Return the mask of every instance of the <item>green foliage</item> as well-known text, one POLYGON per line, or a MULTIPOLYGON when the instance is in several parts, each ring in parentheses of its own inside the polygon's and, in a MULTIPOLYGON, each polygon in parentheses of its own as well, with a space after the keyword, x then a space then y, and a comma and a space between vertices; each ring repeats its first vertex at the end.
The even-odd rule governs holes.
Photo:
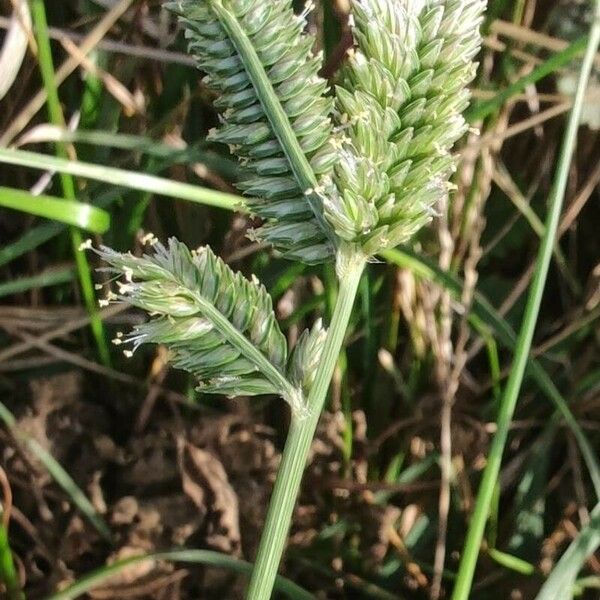
POLYGON ((4 512, 0 507, 0 584, 0 588, 4 587, 8 600, 25 600, 25 597, 21 590, 18 577, 15 566, 10 545, 7 528, 4 523, 4 512))
POLYGON ((94 233, 104 233, 110 228, 110 214, 97 207, 74 200, 70 200, 44 195, 35 195, 29 192, 17 189, 0 186, 0 207, 7 208, 69 224, 94 233))
POLYGON ((353 28, 356 46, 351 54, 340 84, 336 89, 336 121, 341 138, 340 160, 336 163, 333 180, 324 186, 326 216, 340 237, 361 246, 368 256, 403 243, 432 218, 435 206, 446 197, 449 187, 447 181, 457 162, 449 152, 454 143, 465 133, 467 126, 461 112, 468 106, 469 92, 465 87, 474 77, 476 66, 473 60, 480 48, 481 40, 479 29, 485 4, 484 0, 457 0, 403 3, 392 0, 354 0, 353 5, 353 28))

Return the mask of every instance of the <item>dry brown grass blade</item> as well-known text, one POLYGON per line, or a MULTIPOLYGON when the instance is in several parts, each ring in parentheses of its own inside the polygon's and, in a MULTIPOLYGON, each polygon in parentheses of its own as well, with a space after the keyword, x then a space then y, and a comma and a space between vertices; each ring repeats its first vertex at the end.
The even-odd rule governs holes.
MULTIPOLYGON (((105 15, 79 46, 79 50, 84 56, 92 51, 112 27, 131 6, 135 0, 121 0, 109 11, 105 15)), ((8 146, 23 130, 39 110, 43 107, 47 97, 46 89, 42 88, 38 92, 12 121, 10 125, 0 138, 0 146, 8 146)), ((74 72, 80 63, 76 58, 70 57, 57 70, 55 74, 56 85, 60 86, 70 74, 74 72)))
MULTIPOLYGON (((569 46, 569 42, 531 29, 526 27, 502 20, 495 20, 490 27, 491 32, 508 37, 516 41, 537 46, 553 52, 560 52, 569 46)), ((596 54, 595 65, 600 65, 600 54, 596 54)))
POLYGON ((186 404, 189 400, 183 395, 164 388, 156 384, 102 365, 72 352, 67 351, 37 337, 21 331, 11 330, 7 328, 8 331, 24 340, 24 343, 28 344, 59 360, 75 366, 82 369, 105 377, 109 379, 144 389, 148 389, 152 394, 161 394, 171 400, 186 404))
MULTIPOLYGON (((54 329, 36 338, 38 342, 49 342, 55 339, 66 335, 72 332, 87 326, 91 320, 86 316, 72 321, 60 327, 54 329)), ((19 355, 27 351, 36 345, 31 341, 16 344, 0 352, 0 363, 19 355)), ((121 305, 116 305, 100 311, 100 315, 103 321, 126 311, 126 307, 121 305)))
POLYGON ((71 40, 64 38, 61 42, 62 46, 73 58, 79 62, 84 70, 96 77, 102 81, 106 89, 124 109, 124 114, 128 117, 138 114, 143 114, 144 110, 143 103, 136 99, 134 95, 114 76, 97 66, 83 54, 79 48, 71 40))
MULTIPOLYGON (((122 42, 112 39, 103 39, 97 44, 97 48, 110 52, 127 56, 166 63, 180 64, 186 66, 195 67, 195 61, 188 54, 143 45, 133 44, 122 42)), ((49 37, 54 40, 60 41, 67 39, 77 44, 82 42, 85 38, 85 36, 76 32, 65 29, 54 27, 49 27, 49 37)), ((8 29, 11 20, 6 17, 0 15, 0 29, 8 29)))
POLYGON ((28 4, 26 0, 13 0, 13 15, 12 19, 8 19, 7 34, 0 52, 0 100, 4 97, 13 84, 17 77, 27 50, 30 38, 31 20, 31 16, 28 4))

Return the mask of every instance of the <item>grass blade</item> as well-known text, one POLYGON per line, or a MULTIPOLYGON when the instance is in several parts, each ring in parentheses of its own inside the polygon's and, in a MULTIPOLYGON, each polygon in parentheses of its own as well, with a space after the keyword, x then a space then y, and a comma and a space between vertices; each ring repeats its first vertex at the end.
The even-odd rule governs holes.
MULTIPOLYGON (((33 0, 31 4, 32 17, 35 27, 38 52, 38 61, 47 97, 48 112, 51 121, 54 125, 65 126, 65 121, 59 97, 55 75, 46 16, 44 0, 33 0)), ((87 256, 79 251, 82 240, 81 232, 73 226, 70 230, 71 243, 77 268, 80 286, 86 309, 90 317, 90 326, 98 351, 101 362, 106 366, 110 366, 110 354, 102 320, 99 317, 91 271, 87 256)), ((70 175, 62 173, 60 178, 63 192, 66 199, 73 202, 77 201, 74 181, 70 175)), ((63 158, 67 158, 68 154, 66 146, 60 143, 56 143, 56 153, 63 158)))
MULTIPOLYGON (((66 589, 52 595, 45 600, 72 600, 105 582, 116 574, 128 567, 151 560, 158 561, 158 560, 200 564, 221 568, 234 572, 244 574, 250 574, 252 570, 252 564, 233 557, 209 550, 174 550, 170 551, 131 557, 101 568, 84 577, 66 589)), ((278 575, 275 585, 276 589, 292 600, 315 600, 315 597, 292 582, 278 575)))
POLYGON ((505 88, 495 96, 488 100, 478 102, 465 112, 468 122, 476 122, 490 115, 496 111, 514 96, 520 93, 528 86, 534 84, 549 75, 568 64, 574 59, 581 55, 585 50, 589 40, 587 35, 576 40, 570 45, 562 51, 552 55, 551 57, 535 68, 529 73, 505 88))
POLYGON ((20 430, 13 415, 4 404, 0 402, 0 418, 18 440, 23 443, 44 467, 55 481, 67 494, 75 505, 104 539, 110 542, 112 538, 109 528, 105 522, 82 491, 71 477, 57 461, 35 440, 20 430))
MULTIPOLYGON (((0 249, 0 267, 36 248, 53 238, 61 234, 66 230, 66 226, 60 223, 44 223, 30 229, 6 246, 0 249)), ((94 194, 95 205, 100 208, 107 209, 113 205, 121 196, 118 186, 100 194, 94 194)), ((153 164, 149 167, 153 173, 157 173, 171 165, 173 161, 166 161, 159 164, 153 164)), ((232 202, 232 210, 234 206, 232 202)), ((242 201, 240 197, 239 202, 242 201)))
POLYGON ((18 141, 19 146, 35 143, 46 142, 61 142, 81 144, 113 148, 136 153, 141 153, 159 159, 180 163, 188 163, 201 162, 230 182, 237 180, 239 175, 239 167, 236 162, 211 150, 206 142, 202 142, 182 148, 146 136, 113 132, 101 130, 86 130, 80 129, 72 130, 44 124, 36 127, 24 134, 18 141))
POLYGON ((535 574, 535 569, 534 565, 520 558, 498 550, 494 548, 491 548, 487 551, 490 558, 500 565, 508 569, 527 576, 535 574))
POLYGON ((0 207, 12 209, 61 222, 94 233, 100 234, 106 232, 110 226, 110 216, 108 212, 89 204, 71 200, 67 200, 46 195, 34 195, 24 190, 0 186, 0 207))
MULTIPOLYGON (((332 229, 324 217, 321 197, 314 191, 318 186, 318 180, 283 105, 283 101, 279 96, 255 47, 255 40, 251 38, 232 8, 221 2, 212 2, 210 6, 227 35, 230 42, 233 46, 258 99, 268 121, 279 142, 300 190, 305 193, 306 200, 311 208, 318 225, 327 238, 334 239, 332 229)), ((308 61, 303 68, 309 68, 308 61)))
POLYGON ((57 269, 49 269, 37 275, 21 278, 3 283, 0 283, 0 298, 28 291, 32 289, 37 289, 72 282, 76 276, 76 270, 72 267, 57 269))
POLYGON ((52 170, 103 182, 109 182, 113 185, 189 201, 228 210, 234 210, 241 207, 243 201, 241 197, 234 194, 230 194, 146 174, 78 161, 74 161, 32 152, 4 148, 0 148, 0 163, 10 164, 44 170, 52 170))
POLYGON ((556 565, 537 596, 535 600, 554 600, 559 599, 569 600, 573 595, 573 589, 578 574, 588 557, 592 555, 600 545, 600 504, 597 504, 591 514, 591 520, 579 533, 556 565))
MULTIPOLYGON (((8 530, 0 520, 0 582, 4 583, 8 596, 8 600, 25 600, 25 596, 21 590, 8 538, 8 530)), ((0 519, 4 513, 0 510, 0 519)))
POLYGON ((4 266, 17 258, 38 247, 49 240, 58 235, 64 230, 64 226, 59 223, 48 222, 30 229, 17 239, 0 249, 0 267, 4 266))
POLYGON ((560 153, 556 174, 550 194, 549 211, 546 223, 546 230, 541 243, 521 329, 519 334, 511 372, 501 401, 497 422, 497 430, 493 440, 480 486, 474 511, 468 531, 452 600, 468 600, 494 488, 500 469, 504 450, 528 360, 557 232, 569 174, 569 169, 575 148, 578 129, 588 82, 596 52, 600 43, 600 0, 595 3, 594 17, 581 70, 572 111, 569 118, 560 153))

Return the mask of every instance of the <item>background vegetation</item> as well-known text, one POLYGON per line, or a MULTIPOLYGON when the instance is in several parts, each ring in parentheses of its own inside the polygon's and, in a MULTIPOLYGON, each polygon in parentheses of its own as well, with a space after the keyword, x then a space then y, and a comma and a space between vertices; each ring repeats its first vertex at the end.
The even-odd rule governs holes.
MULTIPOLYGON (((199 397, 189 377, 168 368, 162 348, 143 348, 129 359, 119 351, 120 335, 143 317, 119 306, 103 306, 108 287, 95 259, 77 250, 88 236, 120 250, 139 251, 146 231, 164 239, 174 234, 192 247, 207 243, 234 268, 257 275, 272 293, 290 340, 321 316, 326 322, 335 300, 335 276, 330 267, 308 267, 281 259, 244 237, 250 219, 234 212, 236 167, 225 148, 204 141, 217 119, 173 18, 155 0, 34 0, 30 5, 34 34, 16 41, 7 34, 0 69, 0 281, 1 501, 0 574, 7 595, 44 598, 78 580, 80 586, 55 597, 73 597, 93 582, 81 578, 98 568, 94 598, 238 598, 242 595, 244 563, 253 559, 289 416, 278 402, 199 397), (102 568, 145 552, 161 552, 180 547, 200 550, 127 562, 102 568)), ((587 1, 499 0, 490 3, 473 104, 468 113, 473 128, 460 148, 462 158, 451 202, 412 246, 388 252, 368 267, 307 471, 284 567, 285 576, 321 598, 444 598, 451 592, 470 515, 495 426, 500 392, 507 377, 546 214, 551 185, 592 11, 587 1)), ((526 378, 515 414, 477 569, 472 599, 535 599, 549 574, 574 582, 580 597, 597 598, 600 586, 598 488, 600 365, 598 319, 600 315, 599 162, 600 56, 588 92, 551 269, 526 378)), ((322 0, 311 16, 327 61, 326 76, 333 77, 348 47, 346 0, 322 0)), ((3 0, 0 27, 6 29, 17 0, 3 0)), ((563 598, 546 585, 539 598, 563 598)), ((292 597, 307 597, 283 582, 292 597)))

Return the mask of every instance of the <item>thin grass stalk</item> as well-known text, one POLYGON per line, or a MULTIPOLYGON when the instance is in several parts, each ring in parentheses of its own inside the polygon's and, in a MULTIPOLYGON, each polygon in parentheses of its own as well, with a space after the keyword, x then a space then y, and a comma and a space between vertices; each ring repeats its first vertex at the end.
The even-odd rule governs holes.
POLYGON ((511 372, 500 405, 496 431, 482 479, 463 551, 452 600, 468 600, 471 590, 473 578, 493 494, 494 487, 498 478, 503 454, 527 364, 556 237, 569 175, 569 169, 575 149, 578 129, 588 82, 596 53, 600 44, 600 0, 595 1, 594 17, 580 74, 572 111, 569 117, 561 149, 553 186, 550 193, 549 212, 546 222, 546 228, 537 257, 535 271, 517 344, 511 372))
POLYGON ((268 600, 271 596, 279 564, 282 557, 293 513, 309 451, 325 401, 330 383, 343 343, 365 263, 363 257, 354 256, 349 262, 347 270, 340 278, 340 287, 327 337, 313 386, 307 399, 308 415, 292 414, 292 420, 279 468, 264 527, 246 600, 268 600))
POLYGON ((72 282, 75 278, 76 274, 74 269, 70 267, 50 269, 38 274, 28 277, 17 278, 4 283, 0 283, 0 298, 41 288, 72 282))
MULTIPOLYGON (((200 564, 246 575, 250 573, 252 565, 245 561, 237 559, 232 556, 209 550, 185 549, 180 549, 148 554, 142 554, 126 558, 101 567, 78 580, 65 589, 58 591, 45 600, 73 600, 101 585, 107 583, 118 574, 129 569, 134 566, 155 561, 168 561, 191 564, 200 564)), ((291 600, 315 600, 314 596, 291 581, 278 575, 275 588, 291 600)))
MULTIPOLYGON (((35 27, 39 66, 46 91, 49 117, 53 124, 64 128, 65 122, 56 85, 44 0, 32 0, 32 16, 35 27)), ((82 241, 81 232, 75 228, 69 228, 70 237, 78 273, 79 282, 87 312, 90 317, 90 325, 101 362, 106 366, 110 366, 110 355, 103 323, 99 316, 90 265, 85 254, 79 251, 82 241)), ((77 197, 74 180, 70 175, 62 173, 60 177, 63 193, 67 200, 77 201, 77 197)), ((56 153, 63 158, 68 158, 68 153, 64 144, 56 142, 56 153)))
POLYGON ((22 443, 35 457, 59 486, 64 490, 74 504, 107 542, 112 543, 112 538, 110 529, 88 499, 69 474, 36 440, 25 433, 18 427, 14 416, 2 402, 0 402, 0 421, 4 423, 14 437, 22 443))

